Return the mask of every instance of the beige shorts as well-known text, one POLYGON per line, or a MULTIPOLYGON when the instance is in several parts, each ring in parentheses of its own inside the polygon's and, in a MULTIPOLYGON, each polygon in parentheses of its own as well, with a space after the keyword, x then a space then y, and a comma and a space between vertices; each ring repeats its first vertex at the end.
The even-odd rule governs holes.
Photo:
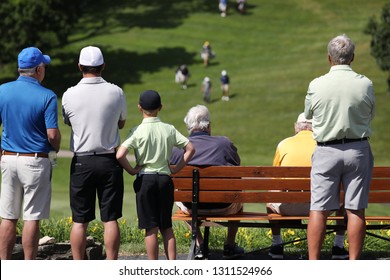
POLYGON ((229 91, 229 84, 225 84, 221 85, 221 90, 225 92, 229 91))
MULTIPOLYGON (((242 210, 244 204, 240 203, 233 203, 227 207, 223 208, 215 209, 199 209, 198 211, 198 215, 205 216, 226 216, 235 214, 242 210)), ((191 215, 191 209, 189 209, 181 202, 176 202, 177 207, 187 215, 191 215)))
POLYGON ((0 217, 7 219, 20 219, 23 206, 23 220, 35 220, 48 219, 50 213, 51 191, 52 190, 51 183, 52 166, 48 158, 33 157, 10 155, 2 155, 1 160, 2 182, 1 186, 0 207, 0 217))
POLYGON ((310 211, 310 203, 269 203, 268 202, 267 207, 271 208, 273 212, 279 214, 283 216, 308 216, 310 211))
POLYGON ((202 52, 201 54, 201 58, 204 60, 208 60, 209 58, 209 53, 205 52, 202 52))

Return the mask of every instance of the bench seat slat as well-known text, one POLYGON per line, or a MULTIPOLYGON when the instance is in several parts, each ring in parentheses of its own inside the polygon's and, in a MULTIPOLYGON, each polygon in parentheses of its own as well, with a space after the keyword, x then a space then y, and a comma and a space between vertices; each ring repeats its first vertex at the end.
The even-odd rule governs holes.
MULTIPOLYGON (((210 217, 206 216, 198 216, 199 220, 212 221, 230 221, 251 220, 255 220, 253 221, 259 220, 263 221, 268 220, 281 221, 288 220, 286 221, 293 220, 307 220, 310 218, 307 216, 284 216, 275 214, 271 214, 258 212, 241 212, 235 215, 225 216, 214 216, 210 217)), ((367 216, 366 218, 367 222, 373 222, 377 221, 378 222, 385 221, 390 222, 390 218, 390 216, 367 216)), ((173 220, 191 220, 191 216, 185 214, 179 210, 173 215, 173 220)), ((328 219, 329 221, 334 220, 344 220, 344 217, 340 216, 329 216, 328 219)), ((389 222, 388 226, 390 229, 390 224, 389 222)))
MULTIPOLYGON (((262 193, 258 192, 254 193, 248 192, 225 192, 217 191, 211 192, 200 192, 200 202, 220 202, 222 201, 228 203, 238 202, 251 203, 283 202, 290 203, 297 203, 310 202, 310 193, 294 192, 264 192, 262 193)), ((369 192, 369 203, 388 203, 390 206, 390 192, 369 192)), ((181 191, 179 192, 175 192, 175 201, 188 202, 192 202, 192 195, 191 191, 181 191)), ((341 201, 343 198, 343 193, 341 193, 341 201)))

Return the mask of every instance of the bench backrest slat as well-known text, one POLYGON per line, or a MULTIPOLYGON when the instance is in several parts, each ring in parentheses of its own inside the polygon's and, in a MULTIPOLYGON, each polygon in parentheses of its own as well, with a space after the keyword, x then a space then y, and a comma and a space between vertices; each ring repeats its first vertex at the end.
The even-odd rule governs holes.
MULTIPOLYGON (((233 202, 256 203, 279 202, 291 202, 298 203, 310 201, 310 167, 284 167, 262 166, 220 166, 200 167, 186 166, 178 174, 172 175, 175 187, 175 201, 190 202, 192 197, 192 172, 194 168, 199 170, 200 179, 199 184, 199 197, 201 202, 233 202), (280 190, 290 190, 287 192, 280 192, 280 190), (306 191, 301 193, 300 189, 306 191)), ((375 167, 370 188, 369 203, 390 203, 390 167, 375 167)))

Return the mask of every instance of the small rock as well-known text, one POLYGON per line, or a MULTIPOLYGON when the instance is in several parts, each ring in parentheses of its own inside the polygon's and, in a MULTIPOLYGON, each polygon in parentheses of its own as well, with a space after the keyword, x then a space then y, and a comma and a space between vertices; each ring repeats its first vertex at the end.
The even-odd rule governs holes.
POLYGON ((55 238, 47 236, 42 237, 39 241, 39 245, 45 245, 52 244, 56 243, 56 242, 55 238))

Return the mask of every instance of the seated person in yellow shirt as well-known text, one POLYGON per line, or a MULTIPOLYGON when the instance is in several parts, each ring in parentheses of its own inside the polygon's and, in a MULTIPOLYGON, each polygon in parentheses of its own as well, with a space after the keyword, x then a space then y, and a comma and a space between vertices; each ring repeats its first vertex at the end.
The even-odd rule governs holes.
MULTIPOLYGON (((295 135, 282 140, 278 145, 275 154, 273 162, 273 166, 311 166, 311 157, 317 142, 313 141, 312 130, 312 125, 311 120, 307 120, 302 112, 298 117, 297 121, 294 126, 295 130, 295 135)), ((310 203, 293 204, 285 203, 267 203, 267 213, 275 213, 287 216, 303 215, 308 216, 310 209, 310 203)), ((275 226, 271 228, 272 234, 272 246, 268 254, 274 259, 282 259, 284 258, 281 232, 277 222, 275 222, 275 226)), ((349 257, 348 251, 344 247, 344 235, 345 231, 337 231, 334 241, 334 245, 332 249, 332 259, 344 259, 349 257)), ((344 211, 343 208, 338 214, 343 215, 344 211)))

